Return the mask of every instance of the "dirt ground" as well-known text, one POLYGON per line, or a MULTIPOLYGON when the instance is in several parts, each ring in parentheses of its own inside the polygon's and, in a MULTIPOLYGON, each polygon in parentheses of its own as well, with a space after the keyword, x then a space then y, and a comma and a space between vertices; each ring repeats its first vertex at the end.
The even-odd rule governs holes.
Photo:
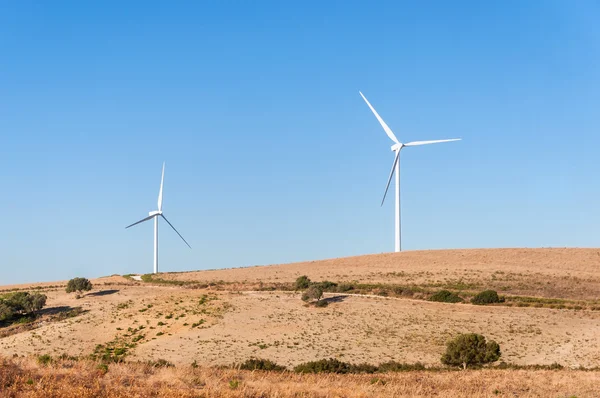
MULTIPOLYGON (((300 299, 300 292, 215 291, 137 282, 118 276, 94 280, 95 289, 79 300, 59 287, 47 289, 48 301, 41 319, 33 329, 0 338, 0 351, 4 356, 42 354, 84 356, 92 353, 97 345, 118 342, 136 344, 129 351, 128 360, 165 359, 178 365, 220 365, 243 361, 253 356, 273 360, 282 365, 291 366, 305 361, 333 357, 349 362, 367 362, 375 364, 391 360, 438 365, 448 339, 460 332, 480 333, 500 344, 503 361, 522 365, 559 363, 568 367, 600 367, 600 311, 434 303, 421 300, 329 294, 332 303, 326 308, 307 307, 300 299), (45 316, 81 306, 84 314, 58 321, 46 320, 45 316)), ((564 281, 559 290, 552 284, 553 292, 576 292, 577 297, 597 300, 600 290, 589 288, 600 280, 600 257, 595 249, 495 250, 411 252, 297 264, 159 275, 163 278, 194 280, 223 280, 240 282, 252 278, 265 281, 292 281, 300 274, 309 275, 311 279, 348 280, 395 283, 406 279, 425 284, 437 281, 463 279, 491 280, 491 275, 520 275, 525 281, 564 281), (588 282, 582 289, 580 281, 588 282)))

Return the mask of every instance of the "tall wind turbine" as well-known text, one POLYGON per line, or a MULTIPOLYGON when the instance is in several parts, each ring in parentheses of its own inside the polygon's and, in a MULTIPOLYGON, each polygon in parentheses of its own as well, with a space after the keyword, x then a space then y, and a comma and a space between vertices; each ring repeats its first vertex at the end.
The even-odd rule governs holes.
POLYGON ((154 218, 154 274, 158 273, 158 218, 161 217, 164 219, 186 244, 191 250, 191 247, 188 243, 183 237, 168 220, 164 215, 162 211, 163 194, 163 190, 164 174, 165 164, 163 164, 160 189, 158 197, 158 210, 149 212, 149 216, 126 227, 126 229, 154 218))
POLYGON ((401 235, 400 212, 400 152, 405 147, 415 146, 438 143, 456 141, 461 139, 452 139, 421 141, 416 141, 403 144, 396 137, 392 131, 376 111, 363 94, 359 91, 360 94, 379 122, 388 136, 394 143, 391 147, 391 151, 395 152, 395 156, 391 171, 388 179, 381 205, 382 206, 385 200, 390 184, 392 178, 395 172, 395 184, 396 182, 395 191, 395 252, 401 252, 401 235))

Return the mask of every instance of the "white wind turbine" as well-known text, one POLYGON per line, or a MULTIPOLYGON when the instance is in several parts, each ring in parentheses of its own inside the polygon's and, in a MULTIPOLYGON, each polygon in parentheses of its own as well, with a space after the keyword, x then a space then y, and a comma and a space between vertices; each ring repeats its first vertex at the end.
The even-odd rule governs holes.
POLYGON ((158 218, 159 216, 163 218, 187 245, 191 250, 191 247, 188 243, 183 237, 168 220, 164 215, 162 211, 163 194, 163 190, 164 174, 165 164, 163 164, 160 189, 158 197, 158 210, 149 212, 149 216, 126 227, 126 229, 151 219, 154 218, 154 274, 158 273, 158 218))
POLYGON ((381 204, 383 205, 394 171, 396 176, 395 181, 396 185, 395 190, 395 252, 401 252, 401 235, 400 212, 400 151, 405 147, 415 146, 438 143, 456 141, 461 139, 429 140, 431 141, 416 141, 403 144, 396 137, 392 131, 376 111, 363 94, 359 91, 360 94, 371 110, 381 125, 388 136, 394 143, 391 147, 391 151, 395 152, 395 157, 381 204))

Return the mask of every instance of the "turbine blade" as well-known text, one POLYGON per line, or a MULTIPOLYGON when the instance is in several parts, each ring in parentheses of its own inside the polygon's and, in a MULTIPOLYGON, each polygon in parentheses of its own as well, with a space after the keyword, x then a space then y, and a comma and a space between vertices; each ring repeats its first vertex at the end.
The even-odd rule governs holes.
POLYGON ((410 142, 403 145, 405 146, 417 146, 422 145, 439 143, 457 141, 462 140, 459 138, 457 139, 450 139, 438 140, 422 141, 418 141, 410 142))
POLYGON ((161 181, 160 189, 158 199, 158 211, 162 211, 163 193, 164 172, 165 167, 165 163, 163 161, 163 166, 162 170, 161 181))
POLYGON ((162 213, 161 215, 163 218, 171 227, 179 236, 186 244, 191 250, 191 246, 189 244, 183 237, 175 228, 167 219, 162 213))
POLYGON ((155 215, 151 215, 153 216, 149 216, 141 220, 130 225, 125 228, 126 229, 138 224, 139 224, 148 220, 152 219, 155 215))
POLYGON ((395 158, 392 167, 387 183, 383 198, 381 203, 381 207, 382 206, 385 200, 389 187, 399 159, 400 150, 398 150, 397 149, 395 158))
POLYGON ((396 143, 400 143, 392 131, 389 127, 383 120, 376 111, 363 94, 359 91, 360 94, 371 110, 383 128, 390 139, 396 143))

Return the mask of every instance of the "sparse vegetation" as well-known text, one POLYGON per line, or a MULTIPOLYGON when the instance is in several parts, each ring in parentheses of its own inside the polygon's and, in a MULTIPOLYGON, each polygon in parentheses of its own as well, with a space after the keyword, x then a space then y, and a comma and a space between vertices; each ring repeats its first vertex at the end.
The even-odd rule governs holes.
POLYGON ((464 370, 469 366, 478 366, 496 361, 500 358, 501 354, 499 345, 494 341, 487 342, 484 336, 473 333, 459 335, 448 343, 446 351, 441 360, 442 364, 453 366, 462 366, 464 370))

